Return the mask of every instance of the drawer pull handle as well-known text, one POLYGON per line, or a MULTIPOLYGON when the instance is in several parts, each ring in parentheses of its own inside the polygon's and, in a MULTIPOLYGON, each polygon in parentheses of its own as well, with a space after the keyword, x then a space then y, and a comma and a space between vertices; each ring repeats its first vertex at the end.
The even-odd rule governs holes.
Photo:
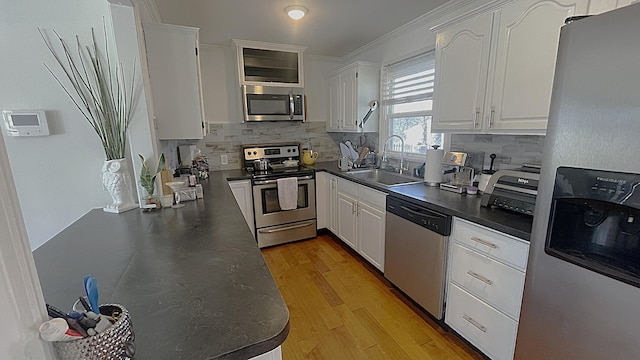
POLYGON ((490 248, 496 249, 499 247, 495 244, 477 237, 471 237, 471 240, 477 242, 490 248))
POLYGON ((487 331, 487 328, 469 316, 465 314, 464 316, 463 314, 463 319, 470 323, 474 326, 478 328, 480 331, 485 332, 487 331))
POLYGON ((492 280, 489 279, 471 270, 468 270, 467 273, 469 275, 489 285, 491 285, 493 284, 492 280))

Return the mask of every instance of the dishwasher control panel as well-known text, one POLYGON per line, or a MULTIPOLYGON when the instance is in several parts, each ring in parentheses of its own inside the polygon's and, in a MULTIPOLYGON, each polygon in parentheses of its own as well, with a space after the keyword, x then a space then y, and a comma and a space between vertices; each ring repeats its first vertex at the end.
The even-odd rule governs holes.
POLYGON ((451 231, 451 221, 452 217, 441 213, 391 196, 387 196, 386 211, 442 235, 449 236, 451 231))

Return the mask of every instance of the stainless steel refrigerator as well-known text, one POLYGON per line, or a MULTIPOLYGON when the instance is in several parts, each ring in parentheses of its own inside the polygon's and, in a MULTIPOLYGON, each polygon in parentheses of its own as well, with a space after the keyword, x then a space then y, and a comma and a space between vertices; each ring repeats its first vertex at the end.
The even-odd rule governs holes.
POLYGON ((610 12, 570 22, 562 28, 539 188, 532 229, 530 254, 515 352, 515 359, 640 359, 640 151, 640 3, 610 12))

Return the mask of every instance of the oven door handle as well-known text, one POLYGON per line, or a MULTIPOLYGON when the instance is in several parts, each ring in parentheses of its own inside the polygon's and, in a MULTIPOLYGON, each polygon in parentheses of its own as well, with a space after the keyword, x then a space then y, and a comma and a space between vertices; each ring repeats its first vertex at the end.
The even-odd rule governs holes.
POLYGON ((314 224, 314 222, 312 221, 309 221, 302 223, 284 227, 281 227, 273 229, 259 229, 258 232, 261 233, 273 233, 290 230, 309 226, 314 224))
MULTIPOLYGON (((254 180, 254 185, 260 185, 273 184, 277 183, 277 180, 256 180, 255 182, 254 180)), ((313 176, 311 175, 306 175, 308 176, 297 177, 298 180, 308 180, 313 179, 313 176)))

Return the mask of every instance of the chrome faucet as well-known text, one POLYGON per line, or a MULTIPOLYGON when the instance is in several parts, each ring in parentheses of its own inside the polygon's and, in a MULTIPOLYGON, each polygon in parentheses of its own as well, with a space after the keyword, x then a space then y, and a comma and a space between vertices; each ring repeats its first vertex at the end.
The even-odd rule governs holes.
POLYGON ((398 135, 390 135, 384 142, 382 155, 381 164, 386 161, 388 161, 387 154, 387 149, 388 141, 393 138, 398 138, 401 142, 401 155, 400 160, 399 173, 402 174, 404 169, 403 167, 404 163, 404 139, 398 135))

